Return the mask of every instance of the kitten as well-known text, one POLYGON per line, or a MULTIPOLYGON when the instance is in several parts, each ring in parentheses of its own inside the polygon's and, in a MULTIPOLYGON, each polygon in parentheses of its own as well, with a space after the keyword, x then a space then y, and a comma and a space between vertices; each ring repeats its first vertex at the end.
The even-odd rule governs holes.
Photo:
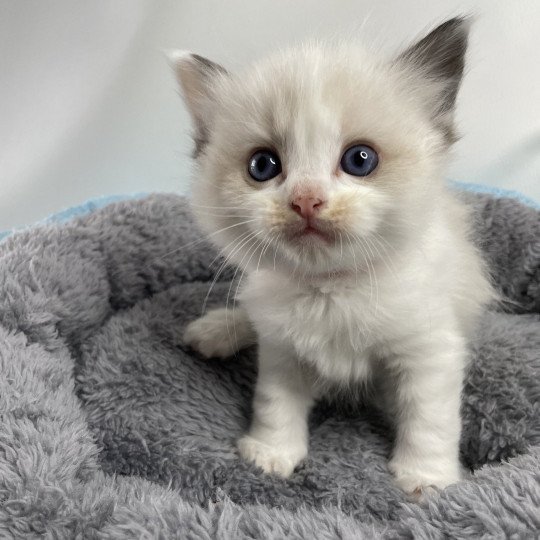
POLYGON ((188 325, 184 340, 205 356, 229 356, 239 348, 258 342, 259 367, 251 429, 237 444, 241 455, 267 472, 288 477, 308 453, 307 417, 315 400, 334 387, 371 386, 377 402, 395 424, 396 440, 389 466, 399 486, 408 493, 418 493, 431 486, 442 488, 459 480, 460 399, 467 354, 467 340, 474 332, 476 319, 493 294, 482 261, 468 238, 468 213, 446 188, 441 174, 451 145, 456 139, 453 119, 456 97, 462 78, 469 26, 465 18, 450 19, 394 59, 384 60, 353 46, 310 45, 278 54, 236 75, 195 54, 179 52, 170 56, 194 123, 197 171, 193 185, 193 207, 200 224, 227 259, 246 272, 236 297, 240 304, 235 310, 217 309, 188 325))

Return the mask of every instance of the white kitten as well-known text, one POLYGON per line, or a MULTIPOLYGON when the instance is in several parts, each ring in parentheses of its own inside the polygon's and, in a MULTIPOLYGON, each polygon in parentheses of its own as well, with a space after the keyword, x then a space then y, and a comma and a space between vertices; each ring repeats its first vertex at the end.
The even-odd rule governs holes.
POLYGON ((257 340, 259 347, 259 370, 251 429, 237 444, 242 455, 267 471, 289 476, 308 451, 307 418, 315 399, 334 386, 371 384, 378 402, 396 424, 396 442, 390 466, 398 484, 410 494, 431 486, 442 488, 459 479, 460 398, 467 353, 467 339, 483 306, 493 296, 481 260, 468 239, 468 213, 446 189, 441 171, 454 138, 453 110, 463 71, 469 22, 457 18, 447 21, 392 61, 382 60, 354 46, 311 45, 276 55, 236 76, 204 58, 188 53, 174 53, 172 60, 195 127, 197 173, 193 185, 193 206, 199 222, 230 262, 239 266, 246 274, 237 295, 240 305, 233 314, 222 308, 189 325, 184 339, 206 356, 229 354, 257 340))

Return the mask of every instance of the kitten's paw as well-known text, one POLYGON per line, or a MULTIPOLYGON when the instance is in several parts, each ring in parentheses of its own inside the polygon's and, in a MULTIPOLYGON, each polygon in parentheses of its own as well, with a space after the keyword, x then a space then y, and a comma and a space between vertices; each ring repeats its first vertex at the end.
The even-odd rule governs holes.
POLYGON ((394 475, 396 484, 412 499, 417 501, 421 501, 425 495, 436 492, 452 484, 458 482, 461 478, 459 463, 426 463, 421 466, 417 464, 410 464, 405 461, 394 458, 389 463, 389 469, 394 475))
POLYGON ((252 462, 262 469, 266 473, 273 473, 285 478, 289 477, 297 465, 307 456, 307 448, 303 447, 279 448, 266 444, 247 435, 238 440, 238 448, 241 455, 245 460, 252 462))
POLYGON ((256 334, 244 309, 240 307, 231 311, 225 308, 211 310, 204 316, 190 323, 187 327, 184 334, 184 343, 188 344, 206 358, 223 358, 231 356, 241 349, 256 343, 256 334))
POLYGON ((225 358, 230 356, 239 350, 241 344, 236 342, 233 324, 230 314, 224 309, 217 309, 208 312, 206 315, 190 323, 186 329, 183 338, 184 342, 203 356, 207 358, 225 358))

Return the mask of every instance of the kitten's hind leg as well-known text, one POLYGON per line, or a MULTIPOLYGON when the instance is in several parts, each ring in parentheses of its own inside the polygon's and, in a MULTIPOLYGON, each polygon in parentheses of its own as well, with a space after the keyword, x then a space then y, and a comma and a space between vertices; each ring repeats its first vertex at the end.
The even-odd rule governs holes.
POLYGON ((187 327, 184 334, 184 342, 206 358, 223 358, 231 356, 238 351, 255 343, 256 335, 245 310, 239 306, 234 309, 220 308, 208 311, 204 316, 190 323, 187 327))

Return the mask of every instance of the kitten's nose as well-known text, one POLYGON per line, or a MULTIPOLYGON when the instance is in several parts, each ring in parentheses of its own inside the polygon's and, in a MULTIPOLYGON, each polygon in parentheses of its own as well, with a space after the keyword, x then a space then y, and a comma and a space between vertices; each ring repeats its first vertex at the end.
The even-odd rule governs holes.
POLYGON ((324 205, 324 201, 318 197, 306 196, 297 196, 291 203, 291 208, 298 214, 302 217, 307 219, 313 216, 321 210, 324 205))

